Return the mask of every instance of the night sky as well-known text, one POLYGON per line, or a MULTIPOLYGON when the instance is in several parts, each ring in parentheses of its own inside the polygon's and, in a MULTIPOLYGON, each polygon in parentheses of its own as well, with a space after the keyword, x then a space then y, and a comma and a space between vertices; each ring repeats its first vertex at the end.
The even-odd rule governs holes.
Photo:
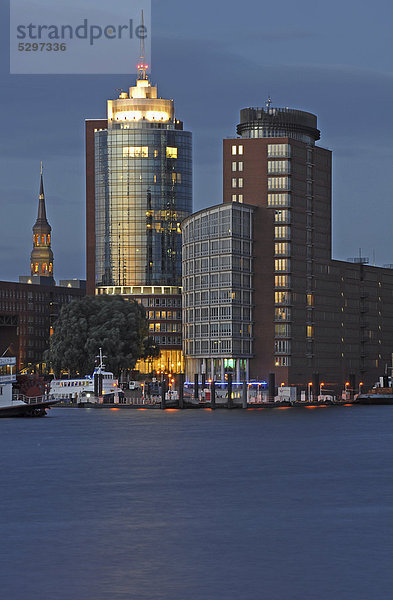
MULTIPOLYGON (((153 0, 152 82, 159 85, 159 96, 175 98, 177 115, 194 135, 194 210, 222 202, 222 138, 234 137, 241 107, 263 106, 270 93, 274 106, 302 109, 317 114, 322 135, 319 145, 333 150, 333 252, 335 258, 344 259, 358 255, 359 250, 377 264, 393 263, 392 221, 393 167, 393 48, 392 38, 393 8, 388 0, 360 3, 354 0, 324 2, 283 0, 275 2, 220 0, 153 0)), ((9 75, 9 3, 1 0, 0 16, 1 82, 1 159, 0 280, 17 280, 19 275, 29 273, 29 258, 32 245, 32 231, 38 204, 40 161, 44 161, 48 219, 53 229, 53 248, 55 255, 55 278, 85 277, 85 217, 84 118, 105 118, 107 99, 116 97, 116 89, 134 85, 137 57, 130 56, 130 76, 35 76, 9 75)))

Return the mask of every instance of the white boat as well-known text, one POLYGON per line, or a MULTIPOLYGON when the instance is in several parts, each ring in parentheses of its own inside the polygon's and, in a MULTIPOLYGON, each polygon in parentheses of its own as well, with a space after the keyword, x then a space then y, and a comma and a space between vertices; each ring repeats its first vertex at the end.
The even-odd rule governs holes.
POLYGON ((46 415, 46 409, 56 404, 55 400, 50 401, 44 396, 34 398, 30 398, 19 396, 13 397, 13 385, 16 381, 16 357, 0 357, 0 417, 37 417, 46 415))
POLYGON ((99 364, 94 371, 92 376, 86 376, 86 378, 53 380, 50 385, 50 398, 57 400, 67 401, 80 404, 89 403, 97 403, 106 396, 111 395, 117 395, 119 391, 118 382, 114 377, 113 373, 106 371, 103 361, 102 349, 100 347, 99 360, 99 364), (98 393, 96 397, 95 393, 98 384, 98 393))

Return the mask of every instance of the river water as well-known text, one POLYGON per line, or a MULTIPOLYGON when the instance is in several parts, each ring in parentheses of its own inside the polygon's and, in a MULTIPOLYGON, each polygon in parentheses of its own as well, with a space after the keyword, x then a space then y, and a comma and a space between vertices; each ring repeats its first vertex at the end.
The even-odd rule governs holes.
POLYGON ((393 598, 393 406, 304 409, 189 411, 52 409, 46 419, 1 419, 1 438, 0 598, 8 600, 384 600, 393 598))

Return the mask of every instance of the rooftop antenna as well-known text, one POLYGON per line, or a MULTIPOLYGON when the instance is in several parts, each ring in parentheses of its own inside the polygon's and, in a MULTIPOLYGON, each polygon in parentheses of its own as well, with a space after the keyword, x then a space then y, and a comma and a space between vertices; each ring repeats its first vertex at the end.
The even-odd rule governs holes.
POLYGON ((43 175, 43 162, 41 159, 41 175, 43 175))
POLYGON ((265 104, 267 110, 269 110, 270 109, 272 104, 272 100, 270 96, 271 95, 269 95, 267 100, 265 104))
POLYGON ((144 23, 144 13, 142 8, 141 15, 141 28, 143 32, 143 37, 140 38, 140 53, 139 64, 137 65, 138 75, 138 80, 147 80, 147 73, 148 65, 146 64, 145 49, 144 23))

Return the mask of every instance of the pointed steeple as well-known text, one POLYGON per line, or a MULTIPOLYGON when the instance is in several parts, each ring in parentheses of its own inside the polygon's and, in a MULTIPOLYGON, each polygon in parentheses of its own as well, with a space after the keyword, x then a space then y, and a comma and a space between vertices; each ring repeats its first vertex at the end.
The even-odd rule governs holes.
POLYGON ((40 186, 39 199, 38 214, 36 222, 33 229, 38 228, 41 230, 43 228, 50 232, 51 228, 47 220, 46 211, 44 190, 43 177, 43 164, 41 160, 41 173, 40 186))
POLYGON ((33 227, 33 249, 31 255, 31 274, 34 276, 41 276, 53 278, 53 253, 51 249, 51 227, 47 220, 46 211, 44 190, 43 177, 43 166, 41 161, 41 173, 38 212, 37 219, 33 227))

